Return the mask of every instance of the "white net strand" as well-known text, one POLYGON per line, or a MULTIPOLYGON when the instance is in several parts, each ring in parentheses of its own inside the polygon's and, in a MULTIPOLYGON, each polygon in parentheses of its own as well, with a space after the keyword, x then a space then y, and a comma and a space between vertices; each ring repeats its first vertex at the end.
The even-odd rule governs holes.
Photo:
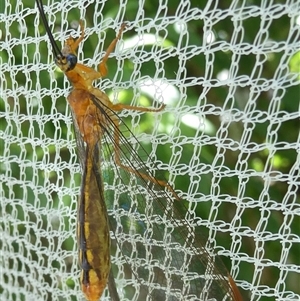
MULTIPOLYGON (((207 238, 206 245, 221 257, 246 300, 274 300, 287 301, 300 299, 300 224, 299 205, 300 93, 299 89, 300 65, 300 5, 298 0, 258 1, 160 1, 156 3, 123 1, 116 3, 112 1, 62 1, 46 0, 44 4, 49 25, 57 41, 61 44, 69 35, 78 36, 78 19, 84 19, 86 26, 85 45, 79 47, 78 59, 83 63, 96 68, 106 48, 112 40, 123 21, 129 21, 129 26, 108 63, 109 76, 96 84, 108 94, 111 100, 134 105, 158 106, 161 101, 168 105, 160 114, 144 114, 128 111, 121 114, 128 121, 133 132, 143 144, 159 168, 164 171, 181 198, 189 202, 187 218, 193 225, 199 221, 207 238)), ((79 268, 77 264, 76 225, 76 204, 79 193, 81 170, 78 162, 70 112, 65 99, 70 90, 70 85, 61 72, 55 68, 49 42, 33 1, 29 3, 19 0, 3 1, 0 6, 1 93, 0 98, 0 223, 1 227, 0 252, 0 300, 84 300, 79 285, 79 268)), ((116 281, 120 294, 132 290, 132 300, 139 300, 135 291, 140 285, 130 274, 120 251, 116 249, 112 261, 118 273, 116 281)), ((147 258, 140 258, 141 262, 150 263, 154 254, 149 253, 147 258)), ((120 241, 134 239, 118 233, 120 241)), ((106 290, 101 300, 111 300, 106 290)))

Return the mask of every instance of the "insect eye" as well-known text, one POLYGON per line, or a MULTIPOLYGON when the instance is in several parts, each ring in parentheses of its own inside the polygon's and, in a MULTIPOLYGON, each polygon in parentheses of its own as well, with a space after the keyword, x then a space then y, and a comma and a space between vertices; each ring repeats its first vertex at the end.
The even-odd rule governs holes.
POLYGON ((73 54, 68 54, 67 56, 59 55, 55 58, 55 62, 58 67, 64 72, 70 71, 70 70, 74 69, 77 63, 77 56, 73 54))
POLYGON ((68 70, 70 70, 74 69, 75 65, 76 67, 77 61, 77 56, 73 55, 74 54, 70 54, 66 56, 66 63, 68 66, 68 70))

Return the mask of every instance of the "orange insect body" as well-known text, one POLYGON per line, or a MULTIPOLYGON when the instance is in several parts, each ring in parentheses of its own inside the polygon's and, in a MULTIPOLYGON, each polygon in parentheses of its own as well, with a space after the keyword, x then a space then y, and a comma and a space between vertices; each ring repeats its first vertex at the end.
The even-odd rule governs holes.
POLYGON ((113 106, 108 97, 101 91, 93 87, 93 81, 105 75, 107 71, 105 64, 108 57, 109 52, 114 48, 116 43, 125 27, 125 25, 123 25, 117 37, 111 44, 106 55, 103 59, 99 66, 100 73, 77 62, 71 70, 66 60, 70 54, 76 55, 76 50, 79 44, 83 40, 84 34, 83 24, 81 20, 81 35, 75 42, 71 37, 67 40, 65 46, 62 51, 63 56, 62 60, 57 59, 56 64, 64 71, 74 88, 68 98, 79 132, 86 143, 87 158, 85 164, 84 176, 82 183, 82 194, 79 201, 78 208, 78 228, 77 233, 79 249, 79 262, 82 269, 80 278, 82 290, 89 301, 95 301, 100 298, 107 284, 110 268, 110 246, 109 225, 106 207, 104 202, 98 201, 105 198, 102 194, 103 189, 102 184, 102 180, 99 184, 99 174, 96 175, 92 165, 93 165, 94 148, 101 138, 102 134, 100 125, 102 117, 92 98, 97 98, 101 103, 109 107, 113 106))

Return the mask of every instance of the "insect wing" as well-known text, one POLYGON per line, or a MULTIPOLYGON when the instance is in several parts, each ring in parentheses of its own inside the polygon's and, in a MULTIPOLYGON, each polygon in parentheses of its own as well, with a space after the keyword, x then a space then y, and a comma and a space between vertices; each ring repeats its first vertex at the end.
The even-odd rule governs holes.
POLYGON ((193 223, 187 221, 185 215, 189 213, 185 206, 183 201, 178 200, 175 194, 164 180, 156 180, 161 174, 155 173, 156 167, 152 164, 146 164, 148 156, 145 150, 124 122, 119 118, 115 112, 106 106, 97 98, 93 97, 94 103, 98 108, 101 119, 99 123, 101 127, 102 139, 98 142, 101 146, 101 168, 104 181, 106 203, 110 222, 110 227, 113 232, 112 239, 112 248, 118 258, 122 255, 121 267, 114 272, 123 274, 126 279, 136 278, 138 282, 133 285, 132 281, 125 282, 119 290, 120 297, 138 300, 166 300, 170 301, 185 300, 241 300, 236 287, 219 257, 212 254, 204 247, 205 240, 197 223, 199 219, 194 219, 193 223))

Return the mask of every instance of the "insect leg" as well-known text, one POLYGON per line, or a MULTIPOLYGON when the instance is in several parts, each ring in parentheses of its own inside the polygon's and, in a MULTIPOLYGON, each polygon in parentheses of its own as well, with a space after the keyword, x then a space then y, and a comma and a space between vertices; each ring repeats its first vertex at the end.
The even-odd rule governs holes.
MULTIPOLYGON (((116 127, 114 131, 115 151, 115 158, 116 164, 125 170, 140 177, 145 181, 149 181, 159 186, 167 188, 173 195, 175 199, 179 200, 179 198, 174 190, 168 182, 164 180, 160 180, 149 174, 144 173, 129 166, 127 166, 121 163, 120 154, 120 130, 118 130, 119 126, 119 125, 115 123, 116 127)), ((165 106, 164 104, 160 107, 156 109, 152 108, 147 108, 143 107, 133 106, 121 104, 113 104, 111 109, 118 111, 125 109, 146 112, 158 112, 162 110, 165 106)))
POLYGON ((121 35, 124 30, 126 26, 126 23, 123 23, 121 26, 121 27, 118 34, 114 40, 110 43, 109 47, 108 47, 104 56, 98 67, 99 71, 103 77, 107 75, 108 71, 106 64, 106 63, 111 52, 112 52, 116 45, 118 40, 120 39, 121 35))

